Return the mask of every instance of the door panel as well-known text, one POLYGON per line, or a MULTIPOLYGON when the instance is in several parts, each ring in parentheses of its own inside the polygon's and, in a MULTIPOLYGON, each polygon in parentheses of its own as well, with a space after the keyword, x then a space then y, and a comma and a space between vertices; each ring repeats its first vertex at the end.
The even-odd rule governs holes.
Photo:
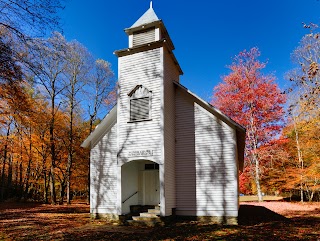
POLYGON ((144 205, 158 205, 160 200, 160 196, 159 195, 160 192, 159 187, 160 189, 159 182, 159 171, 157 170, 147 170, 149 171, 144 171, 143 176, 145 177, 143 178, 144 184, 144 205))

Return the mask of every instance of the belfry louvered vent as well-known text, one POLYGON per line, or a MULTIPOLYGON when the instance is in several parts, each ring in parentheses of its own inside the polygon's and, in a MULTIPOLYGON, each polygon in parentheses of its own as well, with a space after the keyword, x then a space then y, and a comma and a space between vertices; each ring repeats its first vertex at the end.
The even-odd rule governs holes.
POLYGON ((152 29, 148 29, 142 32, 138 32, 133 34, 133 47, 148 43, 154 42, 155 40, 155 28, 150 28, 152 29))

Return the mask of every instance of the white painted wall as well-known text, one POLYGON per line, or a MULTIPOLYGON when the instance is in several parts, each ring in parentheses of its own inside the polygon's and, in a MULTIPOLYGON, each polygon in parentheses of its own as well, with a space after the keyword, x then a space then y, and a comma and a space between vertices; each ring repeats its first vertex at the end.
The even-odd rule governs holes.
POLYGON ((114 124, 111 129, 107 130, 103 137, 99 142, 94 144, 92 147, 90 155, 91 155, 90 166, 90 213, 94 214, 98 213, 103 214, 107 213, 112 214, 117 214, 116 206, 117 208, 117 169, 117 124, 114 124))
POLYGON ((130 55, 119 57, 119 84, 118 107, 118 122, 120 127, 119 130, 119 166, 129 161, 139 159, 138 157, 130 156, 130 152, 140 150, 153 150, 153 156, 141 157, 140 159, 148 159, 158 163, 162 163, 161 144, 161 135, 160 114, 161 110, 160 91, 162 77, 162 73, 160 67, 160 49, 159 48, 141 52, 130 55), (143 85, 150 91, 152 91, 151 106, 151 120, 129 123, 130 105, 128 93, 137 85, 143 85))
POLYGON ((175 164, 176 186, 176 215, 185 215, 196 216, 196 175, 195 152, 195 133, 194 110, 194 99, 185 91, 180 88, 176 88, 175 100, 176 116, 175 125, 176 137, 175 164))
POLYGON ((219 119, 214 115, 196 103, 195 104, 195 143, 196 165, 196 192, 197 216, 221 216, 238 217, 238 182, 236 158, 236 141, 235 130, 219 119))
POLYGON ((172 56, 169 52, 167 48, 162 48, 164 80, 163 81, 163 104, 164 108, 163 117, 164 129, 163 133, 164 137, 164 141, 163 145, 164 151, 164 166, 165 204, 165 215, 172 215, 172 209, 176 207, 176 186, 175 179, 175 151, 176 147, 175 142, 176 135, 175 134, 175 87, 173 81, 179 82, 179 77, 180 73, 172 58, 172 56))

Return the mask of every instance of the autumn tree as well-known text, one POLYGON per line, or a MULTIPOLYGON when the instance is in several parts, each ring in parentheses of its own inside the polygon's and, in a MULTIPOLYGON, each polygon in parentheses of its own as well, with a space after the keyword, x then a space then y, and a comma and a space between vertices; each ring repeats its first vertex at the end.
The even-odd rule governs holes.
MULTIPOLYGON (((84 90, 85 86, 89 84, 91 80, 89 76, 90 71, 92 67, 94 61, 91 55, 88 51, 83 45, 76 41, 72 41, 67 43, 66 53, 66 79, 67 83, 64 92, 66 99, 66 110, 68 114, 68 138, 67 145, 68 159, 66 167, 65 180, 62 184, 66 184, 67 203, 70 204, 70 180, 75 157, 76 154, 75 149, 75 142, 77 138, 79 138, 78 134, 75 130, 76 117, 79 117, 80 109, 80 104, 81 100, 85 100, 81 96, 84 90)), ((64 185, 61 185, 62 189, 61 197, 63 202, 64 192, 64 185)))
POLYGON ((55 31, 48 40, 39 39, 35 42, 33 54, 29 57, 33 59, 33 66, 35 66, 32 70, 36 80, 42 91, 44 96, 46 97, 50 104, 51 111, 49 131, 50 131, 50 147, 51 153, 50 182, 50 186, 52 202, 54 205, 56 202, 55 177, 55 168, 57 159, 56 146, 57 141, 55 136, 56 114, 61 107, 62 103, 60 97, 66 87, 66 83, 64 80, 64 73, 66 69, 66 39, 59 33, 55 31))
MULTIPOLYGON (((304 28, 309 29, 310 33, 304 35, 301 40, 298 47, 293 52, 291 56, 292 60, 296 67, 287 73, 287 77, 291 84, 290 88, 287 90, 290 100, 288 111, 290 119, 290 125, 294 134, 294 138, 290 135, 290 139, 294 144, 296 151, 294 156, 297 164, 294 173, 298 175, 301 202, 304 202, 304 194, 307 193, 309 197, 314 196, 308 194, 310 191, 310 187, 316 188, 319 184, 318 177, 320 173, 319 169, 317 168, 318 162, 318 158, 314 155, 310 156, 309 143, 313 140, 319 140, 320 136, 318 134, 318 121, 320 117, 320 74, 319 69, 320 59, 320 39, 319 41, 320 34, 316 25, 312 24, 304 24, 304 28), (313 177, 310 177, 310 172, 308 171, 310 166, 314 168, 313 177), (309 138, 304 137, 309 136, 309 138)), ((297 175, 295 175, 295 179, 294 184, 297 180, 297 175)), ((315 147, 316 142, 311 146, 315 147)))
MULTIPOLYGON (((293 62, 297 67, 288 72, 287 76, 292 84, 291 88, 287 91, 290 93, 293 92, 297 97, 295 103, 304 103, 305 107, 305 111, 308 111, 309 109, 320 110, 320 73, 319 69, 320 61, 320 33, 316 31, 318 29, 316 25, 310 24, 312 25, 305 25, 305 29, 306 28, 312 29, 311 32, 303 36, 298 47, 294 50, 291 56, 293 62)), ((320 114, 318 110, 317 114, 320 114)))
POLYGON ((253 48, 248 51, 245 50, 241 52, 233 59, 233 63, 229 67, 231 73, 223 78, 223 82, 214 88, 213 99, 211 103, 222 111, 227 115, 242 125, 247 129, 246 136, 245 159, 245 167, 249 167, 248 169, 255 182, 259 201, 262 201, 262 194, 260 182, 262 172, 261 165, 261 154, 258 152, 260 147, 276 137, 283 125, 284 112, 282 106, 285 102, 285 96, 283 95, 275 82, 275 78, 271 75, 266 75, 261 72, 265 68, 266 64, 257 60, 260 55, 258 48, 253 48))

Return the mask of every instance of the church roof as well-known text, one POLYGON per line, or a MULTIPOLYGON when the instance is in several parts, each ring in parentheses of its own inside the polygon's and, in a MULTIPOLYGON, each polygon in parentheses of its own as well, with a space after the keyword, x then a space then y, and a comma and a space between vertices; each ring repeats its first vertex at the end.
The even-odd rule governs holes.
POLYGON ((99 123, 90 135, 85 139, 81 145, 81 147, 86 148, 91 148, 91 146, 94 142, 95 143, 100 140, 107 131, 116 123, 117 119, 117 105, 115 105, 110 111, 103 119, 100 124, 99 123))
POLYGON ((159 21, 159 19, 153 9, 151 4, 150 3, 150 8, 133 24, 129 29, 138 27, 144 25, 154 22, 159 21))

